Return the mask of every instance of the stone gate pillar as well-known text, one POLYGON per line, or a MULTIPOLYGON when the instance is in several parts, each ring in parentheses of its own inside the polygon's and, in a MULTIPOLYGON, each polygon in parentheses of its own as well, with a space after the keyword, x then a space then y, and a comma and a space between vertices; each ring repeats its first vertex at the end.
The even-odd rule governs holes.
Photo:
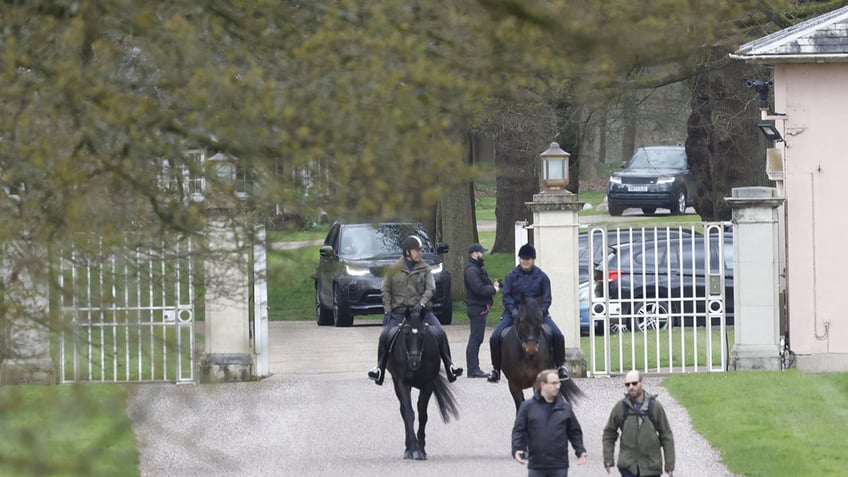
POLYGON ((247 251, 237 246, 242 231, 237 230, 234 220, 217 217, 210 220, 207 229, 208 256, 204 259, 205 281, 205 342, 200 364, 200 381, 204 383, 244 381, 254 379, 254 365, 250 342, 249 278, 248 273, 249 256, 247 251))
POLYGON ((776 195, 776 189, 767 187, 732 188, 732 196, 725 199, 732 208, 733 230, 734 278, 734 314, 735 340, 730 357, 730 368, 734 370, 780 370, 779 341, 780 335, 779 290, 778 207, 783 204, 784 199, 776 195))
MULTIPOLYGON (((5 259, 0 266, 5 295, 0 297, 3 302, 2 308, 5 312, 0 318, 0 351, 3 355, 0 367, 0 384, 55 384, 54 366, 50 353, 50 335, 49 302, 47 294, 47 285, 43 278, 34 276, 26 267, 19 267, 5 259)), ((37 259, 28 263, 36 263, 37 259)))
POLYGON ((577 377, 585 377, 587 368, 585 355, 580 346, 580 334, 578 288, 578 212, 581 208, 576 195, 564 189, 547 189, 533 196, 533 201, 527 203, 534 216, 532 228, 537 257, 536 264, 550 277, 552 289, 552 302, 550 313, 552 318, 565 335, 566 365, 571 375, 577 377))

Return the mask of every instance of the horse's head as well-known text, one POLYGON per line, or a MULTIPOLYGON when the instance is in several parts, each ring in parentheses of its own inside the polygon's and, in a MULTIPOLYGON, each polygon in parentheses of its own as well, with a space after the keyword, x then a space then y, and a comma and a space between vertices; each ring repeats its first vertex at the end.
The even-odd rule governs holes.
POLYGON ((539 340, 542 332, 541 328, 542 322, 542 309, 537 299, 522 295, 519 302, 518 311, 518 316, 515 323, 516 330, 525 352, 532 357, 538 352, 539 340))
POLYGON ((406 355, 407 367, 414 372, 420 368, 422 359, 424 324, 423 316, 426 310, 422 309, 420 313, 415 313, 412 309, 407 309, 405 313, 405 319, 401 328, 401 337, 406 355))

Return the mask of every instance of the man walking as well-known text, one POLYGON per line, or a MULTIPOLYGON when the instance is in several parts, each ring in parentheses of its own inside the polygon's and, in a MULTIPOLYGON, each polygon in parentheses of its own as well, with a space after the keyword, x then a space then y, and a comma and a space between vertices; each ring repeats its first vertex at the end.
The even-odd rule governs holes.
POLYGON ((480 243, 474 243, 468 247, 468 257, 464 270, 464 282, 466 290, 466 310, 470 323, 470 333, 466 349, 466 362, 469 378, 486 378, 490 375, 479 367, 479 348, 483 341, 486 323, 490 308, 493 303, 493 296, 499 291, 499 283, 491 281, 484 267, 484 255, 487 251, 480 243))
POLYGON ((587 454, 583 442, 583 435, 581 427, 570 405, 560 394, 560 380, 557 370, 548 369, 542 371, 537 375, 534 394, 532 398, 523 402, 518 411, 512 433, 512 455, 515 460, 528 466, 528 477, 566 477, 568 472, 568 441, 578 458, 578 465, 586 464, 587 454))
POLYGON ((622 477, 644 477, 661 476, 664 468, 669 477, 673 477, 675 462, 674 439, 663 406, 656 400, 656 396, 650 394, 643 389, 642 376, 639 371, 633 370, 625 375, 625 384, 627 391, 625 397, 614 406, 603 432, 603 448, 604 464, 608 474, 614 465, 615 440, 620 439, 619 459, 617 465, 622 477), (663 467, 663 456, 666 463, 663 467))

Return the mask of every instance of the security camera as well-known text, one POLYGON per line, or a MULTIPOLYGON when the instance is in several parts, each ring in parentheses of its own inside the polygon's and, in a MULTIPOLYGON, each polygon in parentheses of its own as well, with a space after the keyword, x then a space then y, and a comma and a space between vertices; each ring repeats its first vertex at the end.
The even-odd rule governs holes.
POLYGON ((752 88, 752 87, 758 92, 759 96, 759 105, 760 109, 765 110, 769 109, 768 99, 769 87, 773 85, 773 81, 769 80, 770 81, 757 80, 753 81, 749 80, 746 83, 747 87, 752 88))

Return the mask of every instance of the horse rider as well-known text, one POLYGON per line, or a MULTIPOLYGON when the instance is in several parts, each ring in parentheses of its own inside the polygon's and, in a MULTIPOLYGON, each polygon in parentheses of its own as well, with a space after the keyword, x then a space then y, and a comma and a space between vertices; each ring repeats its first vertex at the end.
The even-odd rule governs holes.
POLYGON ((500 380, 501 356, 500 349, 503 329, 512 325, 518 314, 518 305, 522 296, 533 297, 540 300, 543 314, 543 322, 551 328, 554 365, 560 378, 565 378, 569 375, 564 365, 565 355, 564 336, 549 315, 549 310, 552 300, 550 279, 539 267, 535 266, 536 250, 531 244, 523 244, 518 251, 519 263, 505 278, 502 298, 504 310, 500 323, 493 331, 490 338, 491 357, 494 368, 487 381, 495 383, 500 380))
POLYGON ((422 241, 418 236, 412 235, 403 240, 401 244, 403 255, 400 260, 390 267, 382 283, 382 299, 384 310, 384 327, 379 337, 377 366, 368 372, 368 376, 378 385, 382 385, 384 379, 389 345, 399 324, 404 320, 406 310, 412 307, 412 313, 420 313, 422 309, 426 309, 424 321, 429 331, 437 340, 441 356, 444 363, 448 380, 452 382, 463 373, 463 369, 453 365, 447 335, 432 311, 431 299, 435 292, 435 281, 428 263, 422 260, 422 241))

